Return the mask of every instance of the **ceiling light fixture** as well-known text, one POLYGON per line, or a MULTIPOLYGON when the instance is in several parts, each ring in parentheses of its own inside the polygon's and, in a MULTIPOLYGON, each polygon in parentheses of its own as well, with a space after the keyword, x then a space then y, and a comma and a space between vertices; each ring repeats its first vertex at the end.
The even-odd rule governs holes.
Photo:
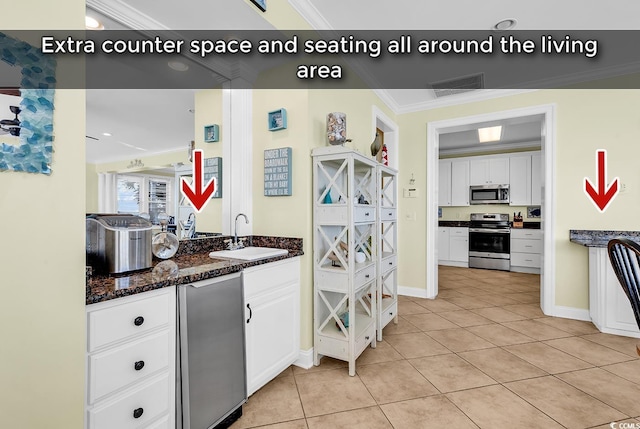
POLYGON ((109 137, 113 135, 112 134, 107 132, 103 132, 102 135, 105 136, 109 137))
POLYGON ((89 16, 85 16, 85 28, 89 30, 103 30, 104 26, 101 22, 94 18, 89 16))
POLYGON ((510 19, 504 19, 495 24, 492 28, 493 30, 498 31, 505 31, 513 29, 517 24, 517 20, 513 18, 508 18, 510 19))
POLYGON ((483 143, 497 141, 501 140, 502 132, 502 126, 493 126, 495 127, 478 128, 478 137, 480 142, 483 143))
POLYGON ((190 68, 189 67, 188 65, 180 61, 170 61, 169 60, 168 65, 171 69, 182 72, 186 71, 190 68))

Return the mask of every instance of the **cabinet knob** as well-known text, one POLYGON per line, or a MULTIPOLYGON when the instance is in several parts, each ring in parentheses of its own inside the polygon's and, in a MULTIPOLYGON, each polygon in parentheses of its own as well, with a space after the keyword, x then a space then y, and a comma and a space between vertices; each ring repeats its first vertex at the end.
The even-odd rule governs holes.
POLYGON ((144 317, 140 316, 139 316, 134 319, 134 325, 137 326, 141 326, 144 322, 144 317))
POLYGON ((367 274, 366 273, 365 278, 369 278, 370 276, 371 275, 367 274))
POLYGON ((143 408, 138 408, 133 411, 133 417, 137 419, 138 418, 140 418, 143 414, 144 411, 143 408))
POLYGON ((137 371, 139 371, 144 368, 145 364, 145 362, 143 361, 136 361, 134 365, 134 369, 137 371))
POLYGON ((365 216, 369 216, 371 214, 369 212, 365 212, 365 216))
POLYGON ((390 262, 387 264, 392 265, 393 265, 393 262, 390 262))
POLYGON ((367 336, 366 335, 365 340, 369 340, 369 338, 371 337, 367 336))

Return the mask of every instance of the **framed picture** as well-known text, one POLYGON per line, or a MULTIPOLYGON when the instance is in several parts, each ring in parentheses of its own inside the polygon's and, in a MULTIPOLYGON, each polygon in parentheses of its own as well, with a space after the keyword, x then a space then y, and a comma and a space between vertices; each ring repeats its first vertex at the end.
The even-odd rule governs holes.
POLYGON ((287 128, 287 119, 286 110, 283 108, 277 110, 269 112, 268 115, 268 127, 269 131, 275 131, 287 128))
POLYGON ((266 0, 251 0, 252 3, 258 7, 261 11, 266 12, 267 7, 266 4, 266 0))
POLYGON ((204 141, 207 142, 218 142, 219 140, 219 125, 215 124, 211 125, 204 126, 204 141))

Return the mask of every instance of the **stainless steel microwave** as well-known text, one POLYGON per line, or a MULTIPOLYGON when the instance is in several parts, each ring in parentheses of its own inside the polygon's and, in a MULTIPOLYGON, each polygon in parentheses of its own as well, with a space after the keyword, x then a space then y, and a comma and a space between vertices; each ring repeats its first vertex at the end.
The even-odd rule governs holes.
POLYGON ((479 186, 470 186, 470 204, 507 204, 510 202, 509 193, 509 185, 479 185, 479 186))

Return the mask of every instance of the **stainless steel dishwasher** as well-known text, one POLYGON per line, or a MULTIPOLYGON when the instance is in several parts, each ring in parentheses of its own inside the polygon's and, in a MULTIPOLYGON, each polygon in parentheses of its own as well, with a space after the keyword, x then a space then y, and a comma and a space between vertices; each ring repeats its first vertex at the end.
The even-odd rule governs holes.
POLYGON ((226 427, 242 415, 242 404, 247 400, 244 328, 243 288, 241 274, 235 273, 230 275, 178 286, 178 316, 176 417, 178 429, 208 429, 214 427, 226 427))

